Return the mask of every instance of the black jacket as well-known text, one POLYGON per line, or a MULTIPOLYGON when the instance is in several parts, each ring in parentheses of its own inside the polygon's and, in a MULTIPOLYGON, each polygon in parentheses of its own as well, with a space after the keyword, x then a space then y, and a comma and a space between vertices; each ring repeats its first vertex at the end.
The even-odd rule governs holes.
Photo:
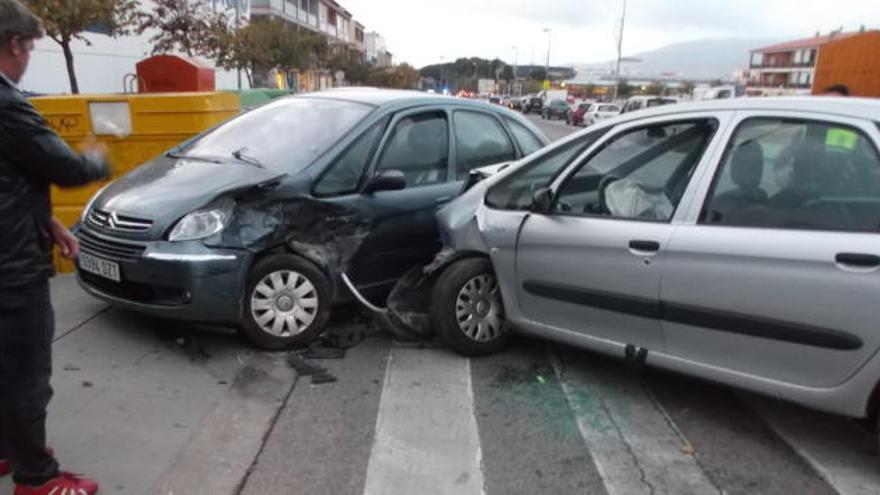
POLYGON ((52 242, 49 227, 51 217, 50 184, 66 187, 80 186, 109 176, 109 167, 101 160, 78 155, 52 130, 23 95, 0 76, 0 288, 17 287, 44 280, 54 274, 51 256, 52 242))

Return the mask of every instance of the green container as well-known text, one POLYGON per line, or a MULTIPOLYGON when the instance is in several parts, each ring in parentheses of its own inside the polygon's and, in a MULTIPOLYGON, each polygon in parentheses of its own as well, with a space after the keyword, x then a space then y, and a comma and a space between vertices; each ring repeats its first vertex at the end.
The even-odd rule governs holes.
POLYGON ((251 90, 229 91, 238 95, 240 100, 241 110, 246 111, 259 107, 277 98, 292 94, 289 90, 269 89, 249 89, 251 90))

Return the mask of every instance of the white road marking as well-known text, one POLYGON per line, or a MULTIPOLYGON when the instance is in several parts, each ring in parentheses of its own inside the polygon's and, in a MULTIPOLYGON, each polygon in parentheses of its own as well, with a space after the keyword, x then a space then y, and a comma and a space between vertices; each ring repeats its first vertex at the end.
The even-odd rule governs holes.
POLYGON ((870 455, 876 451, 874 436, 864 431, 847 419, 804 409, 795 405, 743 393, 745 402, 751 405, 772 429, 803 458, 841 495, 880 495, 880 472, 876 455, 870 455))
POLYGON ((393 348, 390 354, 379 409, 375 437, 368 468, 364 491, 364 495, 409 495, 417 493, 421 495, 482 495, 484 491, 480 442, 474 410, 473 394, 469 360, 438 350, 393 348))
POLYGON ((578 370, 566 369, 559 358, 551 355, 551 361, 570 405, 594 463, 609 495, 664 494, 718 494, 719 492, 693 457, 683 451, 690 445, 651 396, 626 374, 606 373, 599 369, 583 370, 589 367, 578 366, 578 370))

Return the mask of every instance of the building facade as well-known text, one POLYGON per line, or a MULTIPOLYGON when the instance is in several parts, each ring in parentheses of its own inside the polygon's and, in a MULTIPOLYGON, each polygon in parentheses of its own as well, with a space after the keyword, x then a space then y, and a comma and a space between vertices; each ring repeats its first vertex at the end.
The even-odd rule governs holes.
POLYGON ((377 67, 390 67, 393 63, 393 56, 387 49, 386 41, 383 36, 376 32, 371 32, 366 34, 365 39, 365 56, 367 62, 377 67))
MULTIPOLYGON (((251 0, 251 19, 257 21, 264 19, 279 19, 290 23, 300 29, 305 29, 326 36, 336 49, 351 49, 356 51, 369 62, 370 58, 369 49, 371 39, 370 35, 375 33, 366 34, 364 25, 353 18, 353 15, 335 0, 251 0)), ((327 88, 339 83, 329 70, 313 70, 311 71, 301 71, 295 75, 294 89, 301 91, 313 91, 327 88)))
POLYGON ((753 96, 808 95, 813 93, 820 61, 827 63, 827 57, 823 60, 823 54, 827 48, 864 33, 851 32, 849 33, 835 32, 829 34, 772 45, 752 50, 747 79, 746 95, 753 96))

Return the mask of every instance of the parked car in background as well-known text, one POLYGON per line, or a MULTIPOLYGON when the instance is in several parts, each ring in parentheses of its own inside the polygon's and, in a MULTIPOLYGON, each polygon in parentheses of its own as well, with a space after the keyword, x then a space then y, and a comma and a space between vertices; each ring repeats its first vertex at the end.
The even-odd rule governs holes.
POLYGON ((553 100, 542 108, 541 115, 542 119, 546 119, 550 120, 555 119, 560 119, 564 120, 568 119, 571 112, 571 108, 565 100, 556 99, 553 100))
POLYGON ((626 113, 648 108, 678 103, 677 99, 671 97, 649 96, 634 96, 629 98, 623 106, 620 113, 626 113))
POLYGON ((604 119, 615 117, 621 113, 621 109, 618 105, 609 103, 599 103, 592 105, 584 117, 584 121, 587 126, 592 125, 604 119))
POLYGON ((575 105, 573 109, 569 114, 566 120, 568 125, 572 125, 577 126, 584 125, 585 121, 585 116, 589 109, 593 103, 588 101, 584 101, 575 105))
POLYGON ((360 289, 381 298, 406 269, 429 261, 439 246, 435 210, 458 194, 471 168, 518 159, 543 147, 549 140, 524 117, 495 105, 416 92, 367 89, 341 89, 279 99, 209 130, 111 183, 88 203, 76 232, 81 244, 77 279, 87 292, 112 304, 167 318, 238 326, 260 348, 279 349, 308 342, 322 331, 334 305, 346 293, 338 288, 339 274, 346 270, 360 289))
POLYGON ((544 106, 544 99, 537 95, 530 95, 527 99, 524 106, 523 112, 527 114, 534 112, 540 113, 544 106))
POLYGON ((598 123, 477 184, 437 214, 446 245, 431 298, 432 317, 442 342, 463 355, 482 355, 502 348, 514 330, 617 356, 638 365, 647 364, 735 386, 834 413, 878 421, 880 378, 880 336, 876 303, 880 298, 880 103, 873 98, 793 98, 727 99, 657 108, 598 123))
POLYGON ((523 106, 523 101, 522 97, 511 96, 507 100, 507 106, 512 110, 518 111, 522 110, 523 106))
POLYGON ((504 106, 501 96, 494 96, 494 95, 488 97, 488 103, 496 105, 499 105, 504 106))

